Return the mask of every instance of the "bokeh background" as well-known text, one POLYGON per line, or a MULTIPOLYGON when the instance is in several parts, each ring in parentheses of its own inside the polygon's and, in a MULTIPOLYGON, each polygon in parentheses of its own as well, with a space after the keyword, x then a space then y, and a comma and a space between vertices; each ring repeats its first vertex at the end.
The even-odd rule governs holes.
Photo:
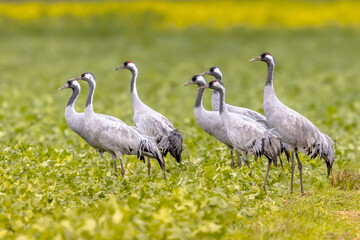
MULTIPOLYGON (((85 239, 89 238, 110 239, 182 239, 195 238, 292 239, 296 238, 321 239, 358 239, 360 230, 360 174, 358 157, 360 137, 360 90, 358 58, 360 51, 360 3, 355 1, 123 1, 116 2, 0 1, 0 239, 85 239), (189 79, 213 66, 219 66, 223 71, 227 102, 263 113, 262 104, 267 65, 257 62, 250 64, 248 60, 265 51, 270 52, 276 60, 274 82, 276 94, 285 104, 307 117, 323 132, 329 135, 335 142, 336 160, 331 178, 327 178, 325 163, 317 159, 312 160, 303 155, 305 196, 300 196, 299 182, 296 174, 295 193, 290 195, 290 165, 285 161, 284 168, 272 167, 267 194, 261 189, 266 169, 266 162, 251 162, 255 177, 249 178, 247 169, 230 169, 230 155, 225 147, 202 131, 194 119, 193 108, 197 91, 195 86, 181 87, 189 79), (64 110, 71 90, 55 91, 68 80, 90 70, 98 78, 94 102, 95 111, 115 116, 132 125, 132 107, 130 99, 130 72, 111 70, 129 59, 139 67, 138 92, 144 102, 167 117, 185 136, 183 163, 177 165, 171 157, 166 158, 168 179, 163 181, 160 169, 154 163, 151 177, 147 176, 146 166, 134 157, 124 157, 126 173, 124 180, 113 177, 112 161, 108 155, 102 161, 93 149, 69 129, 64 118, 64 110)), ((77 111, 83 111, 87 90, 87 85, 81 82, 83 91, 76 106, 77 111)), ((209 110, 211 92, 205 92, 204 105, 209 110)))

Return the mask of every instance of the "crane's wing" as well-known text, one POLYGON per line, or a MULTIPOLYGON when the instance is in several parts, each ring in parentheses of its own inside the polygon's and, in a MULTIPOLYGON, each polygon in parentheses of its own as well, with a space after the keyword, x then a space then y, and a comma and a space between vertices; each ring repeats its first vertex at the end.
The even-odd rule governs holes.
POLYGON ((291 109, 289 108, 276 111, 269 115, 269 123, 271 123, 271 127, 275 128, 278 133, 282 136, 282 140, 287 143, 291 145, 296 146, 300 149, 306 149, 312 146, 316 140, 320 138, 320 133, 314 124, 302 115, 291 109))
POLYGON ((120 122, 125 124, 123 121, 115 117, 103 114, 97 113, 97 115, 108 120, 114 121, 116 122, 120 122))
POLYGON ((229 112, 243 115, 248 117, 260 123, 269 128, 268 123, 267 125, 267 120, 265 116, 253 110, 236 106, 230 105, 228 104, 226 105, 229 112))
POLYGON ((201 109, 195 109, 195 117, 197 122, 202 129, 207 133, 211 135, 221 142, 229 146, 233 146, 232 145, 227 135, 224 124, 219 113, 216 111, 208 111, 201 109))
POLYGON ((154 137, 158 139, 164 136, 168 136, 173 129, 174 129, 171 123, 170 122, 171 126, 169 126, 169 122, 166 118, 167 121, 163 121, 162 122, 163 118, 150 114, 138 114, 134 115, 134 122, 136 127, 142 132, 146 135, 154 137))

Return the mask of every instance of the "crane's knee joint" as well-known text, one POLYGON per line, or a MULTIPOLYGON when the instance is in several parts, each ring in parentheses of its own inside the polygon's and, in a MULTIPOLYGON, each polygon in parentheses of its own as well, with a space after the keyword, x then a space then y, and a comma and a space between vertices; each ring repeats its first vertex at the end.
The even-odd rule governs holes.
POLYGON ((301 170, 302 170, 302 164, 300 162, 298 165, 298 169, 301 170))

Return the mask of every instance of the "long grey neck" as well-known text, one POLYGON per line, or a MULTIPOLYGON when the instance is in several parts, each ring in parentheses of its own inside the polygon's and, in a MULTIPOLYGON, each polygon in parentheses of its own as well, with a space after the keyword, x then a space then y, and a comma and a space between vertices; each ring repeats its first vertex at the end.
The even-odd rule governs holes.
POLYGON ((270 62, 271 63, 267 63, 268 73, 264 91, 263 107, 265 114, 266 117, 269 117, 270 114, 278 109, 282 105, 281 101, 277 98, 273 85, 273 79, 274 63, 270 62))
POLYGON ((214 111, 218 111, 219 109, 219 102, 220 96, 218 91, 214 90, 213 91, 213 92, 211 100, 212 110, 214 111))
POLYGON ((70 108, 74 109, 74 105, 80 93, 80 90, 77 88, 75 88, 75 90, 74 88, 71 96, 66 106, 66 108, 70 108))
MULTIPOLYGON (((214 90, 212 95, 211 102, 212 107, 213 111, 218 111, 219 109, 219 104, 220 96, 218 91, 214 90)), ((221 82, 222 82, 222 76, 217 74, 215 75, 214 76, 216 81, 221 82)))
POLYGON ((137 103, 142 103, 138 95, 136 84, 136 82, 138 74, 138 70, 135 68, 136 69, 131 68, 130 70, 132 74, 131 85, 131 97, 133 105, 135 105, 137 103))
MULTIPOLYGON (((205 89, 199 89, 198 92, 195 104, 195 108, 203 107, 202 106, 202 102, 203 96, 205 89)), ((200 88, 200 85, 199 86, 200 88)))
POLYGON ((267 63, 267 72, 268 70, 267 78, 265 86, 272 86, 273 84, 273 77, 274 65, 271 61, 270 64, 268 61, 267 63))
POLYGON ((219 111, 220 115, 225 114, 227 114, 228 113, 227 108, 225 105, 225 90, 219 89, 221 90, 217 90, 219 94, 220 98, 219 96, 219 111))
POLYGON ((93 107, 93 97, 96 85, 96 83, 95 82, 91 80, 87 80, 89 88, 89 90, 85 106, 85 111, 88 112, 94 112, 93 107))

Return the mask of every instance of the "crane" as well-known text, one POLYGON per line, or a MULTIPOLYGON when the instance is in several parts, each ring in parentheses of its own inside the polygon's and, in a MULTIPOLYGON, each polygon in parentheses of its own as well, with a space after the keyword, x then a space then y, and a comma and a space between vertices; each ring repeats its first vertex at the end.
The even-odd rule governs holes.
POLYGON ((257 157, 266 156, 268 160, 268 166, 263 187, 266 192, 266 186, 268 175, 272 162, 276 163, 277 158, 281 153, 281 142, 275 132, 267 129, 257 122, 255 121, 247 121, 248 117, 243 117, 240 115, 229 112, 225 103, 225 89, 224 84, 215 80, 206 85, 198 88, 202 89, 209 88, 218 91, 220 99, 219 112, 225 127, 227 135, 235 149, 239 151, 247 162, 247 152, 257 157))
MULTIPOLYGON (((271 129, 267 122, 266 117, 259 113, 253 110, 228 104, 226 104, 228 111, 234 113, 243 115, 248 117, 258 122, 266 128, 271 129)), ((201 74, 202 75, 210 75, 214 77, 216 81, 218 81, 222 83, 223 77, 222 72, 220 68, 216 66, 212 67, 210 67, 209 70, 201 74)), ((213 91, 211 102, 213 110, 218 112, 219 108, 219 99, 220 97, 218 92, 217 91, 213 91)), ((282 147, 282 152, 285 153, 287 159, 289 160, 290 156, 289 151, 287 145, 283 142, 281 143, 282 147)), ((282 167, 283 165, 282 160, 280 156, 279 155, 279 159, 280 161, 282 167)))
POLYGON ((165 175, 165 164, 161 155, 157 148, 156 143, 148 137, 143 135, 135 129, 125 124, 124 122, 115 120, 117 118, 107 117, 103 115, 96 114, 93 109, 93 97, 96 85, 96 80, 94 75, 87 71, 80 76, 69 80, 71 82, 78 80, 83 80, 87 82, 89 86, 89 93, 86 102, 83 120, 82 127, 78 133, 87 143, 99 152, 108 152, 111 156, 113 160, 116 176, 118 175, 116 164, 116 158, 119 159, 121 166, 121 174, 124 178, 125 170, 121 159, 122 155, 135 155, 139 157, 144 156, 156 159, 165 175))
POLYGON ((181 155, 183 148, 183 136, 176 130, 171 122, 165 117, 142 102, 139 96, 137 91, 136 82, 138 74, 138 69, 136 65, 131 61, 126 61, 120 66, 113 70, 126 69, 130 70, 132 74, 131 83, 131 97, 134 113, 133 121, 136 127, 147 136, 154 137, 158 146, 161 150, 162 156, 166 156, 169 151, 179 164, 181 161, 181 155))
POLYGON ((263 105, 268 124, 279 133, 283 142, 287 143, 291 152, 291 194, 293 191, 293 182, 295 165, 294 154, 295 154, 297 161, 300 178, 301 192, 304 195, 302 177, 302 164, 298 155, 298 150, 314 158, 318 155, 324 160, 327 166, 327 175, 330 175, 335 156, 334 143, 326 134, 320 132, 312 122, 300 114, 288 107, 279 100, 275 93, 273 85, 273 75, 275 64, 274 58, 269 52, 264 52, 259 56, 252 59, 249 61, 262 61, 267 63, 267 76, 264 91, 264 100, 263 105))
MULTIPOLYGON (((233 148, 232 144, 227 136, 226 132, 225 127, 219 114, 217 111, 207 111, 203 106, 202 102, 204 91, 206 89, 198 89, 198 92, 194 108, 194 112, 195 118, 200 127, 207 133, 226 145, 229 149, 231 157, 231 166, 233 169, 235 164, 233 154, 233 148)), ((190 85, 195 84, 199 87, 206 85, 206 79, 201 75, 194 75, 190 80, 183 85, 183 87, 190 85)), ((236 151, 238 162, 238 167, 241 168, 241 159, 237 150, 236 151)), ((246 165, 250 168, 248 164, 246 165)))
MULTIPOLYGON (((235 106, 228 104, 226 104, 228 111, 231 112, 244 115, 249 117, 259 122, 265 126, 268 127, 266 120, 266 118, 261 114, 253 110, 241 107, 235 106)), ((210 67, 209 70, 201 74, 202 75, 210 75, 214 77, 216 81, 222 82, 223 77, 222 72, 220 68, 216 66, 212 67, 210 67)), ((211 103, 213 111, 218 111, 219 109, 219 99, 220 97, 218 92, 217 91, 213 91, 212 97, 211 99, 211 103)))

